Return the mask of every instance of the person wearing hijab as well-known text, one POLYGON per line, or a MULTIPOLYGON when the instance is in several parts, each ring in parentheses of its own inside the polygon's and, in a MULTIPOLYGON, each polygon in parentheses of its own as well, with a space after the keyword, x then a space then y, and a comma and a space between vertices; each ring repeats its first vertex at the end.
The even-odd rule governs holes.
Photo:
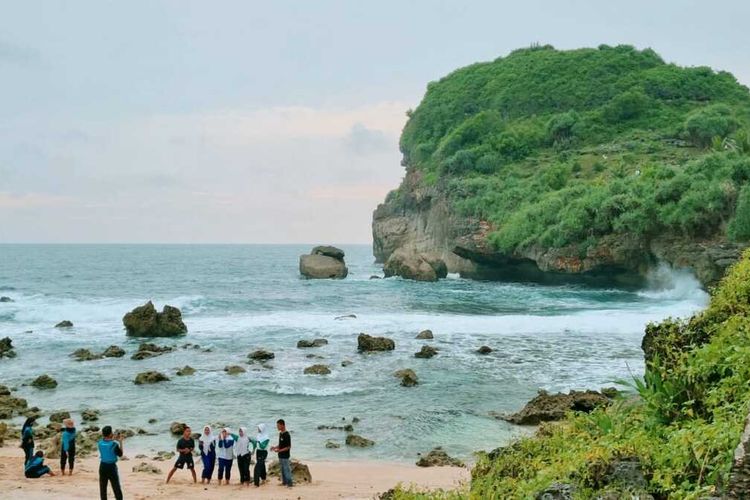
POLYGON ((212 477, 216 461, 216 444, 217 438, 213 434, 210 426, 206 425, 199 439, 199 450, 200 450, 203 467, 201 478, 201 483, 210 484, 212 477))
POLYGON ((44 454, 41 450, 36 452, 25 465, 25 477, 30 478, 39 478, 46 474, 52 476, 56 475, 51 471, 49 467, 44 465, 44 454))
POLYGON ((66 463, 69 465, 69 475, 73 474, 74 465, 76 450, 76 439, 77 433, 72 419, 69 418, 64 420, 64 427, 61 434, 61 443, 60 464, 63 477, 65 474, 66 463))
POLYGON ((225 484, 229 484, 231 474, 231 470, 234 457, 234 445, 235 441, 234 437, 230 432, 230 428, 223 428, 217 441, 218 473, 219 484, 221 484, 222 479, 225 479, 225 484))
POLYGON ((253 473, 254 483, 257 488, 260 484, 261 479, 265 483, 266 477, 266 469, 265 462, 268 455, 268 446, 270 442, 270 438, 266 431, 266 425, 262 423, 257 426, 258 432, 253 443, 256 453, 256 462, 253 473))
POLYGON ((21 436, 21 447, 24 451, 25 455, 24 465, 27 464, 34 454, 34 446, 35 448, 33 426, 35 423, 37 417, 31 417, 27 418, 22 427, 21 436))
POLYGON ((235 445, 235 451, 240 477, 240 484, 249 486, 251 481, 250 473, 249 469, 252 455, 251 445, 251 441, 247 433, 246 427, 239 427, 239 435, 237 438, 235 445))

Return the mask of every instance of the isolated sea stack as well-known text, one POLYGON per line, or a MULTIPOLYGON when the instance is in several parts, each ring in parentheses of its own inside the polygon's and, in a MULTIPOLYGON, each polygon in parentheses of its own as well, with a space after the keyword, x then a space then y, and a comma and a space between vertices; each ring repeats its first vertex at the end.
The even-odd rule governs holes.
POLYGON ((167 305, 163 307, 162 312, 158 312, 151 301, 141 306, 137 307, 123 317, 123 323, 129 336, 142 337, 172 337, 182 335, 187 333, 187 328, 182 319, 181 312, 178 308, 167 305))
POLYGON ((300 256, 299 266, 301 275, 310 279, 344 279, 348 274, 348 269, 345 263, 344 258, 345 254, 343 250, 332 246, 318 246, 313 248, 310 254, 300 256))

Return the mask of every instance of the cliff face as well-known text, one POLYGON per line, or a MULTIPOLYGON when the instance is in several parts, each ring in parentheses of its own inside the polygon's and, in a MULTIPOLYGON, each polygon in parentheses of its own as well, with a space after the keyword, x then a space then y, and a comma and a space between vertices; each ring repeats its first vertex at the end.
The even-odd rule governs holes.
POLYGON ((446 263, 449 271, 468 278, 496 280, 514 280, 544 282, 603 280, 635 285, 644 281, 649 270, 660 262, 665 262, 676 268, 689 268, 706 288, 716 283, 730 265, 737 261, 746 245, 729 242, 720 236, 703 239, 694 239, 665 234, 648 239, 627 235, 607 235, 583 253, 574 245, 558 248, 547 248, 537 245, 507 254, 494 249, 487 237, 495 228, 486 220, 458 215, 452 208, 452 201, 438 186, 425 186, 420 171, 410 171, 397 191, 393 192, 372 214, 373 252, 377 262, 384 263, 395 250, 402 247, 417 252, 429 252, 439 254, 446 263))

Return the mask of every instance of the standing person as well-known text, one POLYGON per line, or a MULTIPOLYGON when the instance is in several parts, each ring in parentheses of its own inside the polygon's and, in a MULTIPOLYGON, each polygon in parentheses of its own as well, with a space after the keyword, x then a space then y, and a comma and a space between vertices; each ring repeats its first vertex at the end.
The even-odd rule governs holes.
POLYGON ((244 427, 239 427, 239 435, 235 444, 235 451, 240 477, 240 484, 249 486, 251 481, 250 471, 249 471, 252 454, 251 445, 251 441, 247 433, 247 429, 244 427))
POLYGON ((76 450, 76 438, 77 434, 73 419, 69 418, 64 420, 64 427, 62 431, 61 442, 61 449, 60 460, 61 472, 63 476, 65 475, 66 461, 69 469, 69 475, 73 474, 74 465, 76 450))
POLYGON ((191 436, 191 429, 189 426, 185 426, 182 437, 177 441, 176 449, 178 453, 178 457, 173 467, 167 476, 166 483, 168 483, 178 468, 181 469, 186 466, 190 471, 192 475, 194 483, 197 483, 196 474, 194 468, 194 463, 192 453, 195 447, 194 439, 191 436))
POLYGON ((234 456, 233 450, 235 441, 228 428, 223 428, 217 441, 218 473, 219 485, 225 477, 225 484, 229 484, 231 473, 232 464, 234 456))
POLYGON ((34 446, 35 448, 33 427, 37 418, 32 416, 27 418, 22 427, 21 436, 21 447, 24 451, 25 456, 24 467, 34 454, 34 446))
POLYGON ((285 421, 282 419, 277 420, 277 428, 279 432, 279 445, 271 449, 278 454, 278 458, 281 472, 282 484, 290 488, 293 487, 293 481, 291 472, 290 461, 291 438, 290 434, 286 429, 285 421))
POLYGON ((40 450, 25 464, 25 477, 30 478, 39 478, 46 474, 52 476, 56 475, 51 471, 49 467, 44 465, 43 451, 40 450))
POLYGON ((266 432, 266 425, 262 423, 257 426, 258 433, 253 444, 256 451, 256 462, 253 474, 255 487, 259 487, 261 479, 264 483, 266 479, 266 470, 265 461, 268 455, 268 446, 270 442, 270 438, 266 432))
POLYGON ((111 426, 107 425, 102 430, 102 438, 98 443, 98 447, 100 458, 99 474, 100 496, 100 500, 106 500, 108 483, 112 483, 111 484, 116 500, 123 500, 123 494, 121 489, 117 465, 118 457, 122 457, 123 453, 123 436, 119 434, 114 437, 111 426))
POLYGON ((216 438, 213 434, 210 426, 206 425, 199 439, 199 448, 203 465, 202 476, 202 483, 210 484, 215 466, 216 458, 216 438))

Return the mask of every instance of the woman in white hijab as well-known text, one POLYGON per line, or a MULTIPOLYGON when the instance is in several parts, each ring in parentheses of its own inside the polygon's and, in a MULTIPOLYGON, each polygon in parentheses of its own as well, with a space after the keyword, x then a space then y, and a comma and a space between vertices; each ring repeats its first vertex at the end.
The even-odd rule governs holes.
POLYGON ((201 483, 210 484, 212 477, 216 461, 216 438, 213 434, 210 426, 206 425, 199 439, 199 447, 201 455, 201 459, 203 464, 203 470, 201 476, 201 483))
POLYGON ((246 427, 239 427, 239 435, 235 444, 235 454, 237 458, 237 462, 240 478, 240 483, 249 487, 251 480, 249 468, 251 460, 251 441, 247 433, 246 427))
POLYGON ((225 484, 229 484, 231 473, 232 464, 234 457, 234 448, 235 438, 231 433, 230 429, 225 427, 222 430, 217 440, 218 474, 219 484, 221 484, 222 479, 225 479, 225 484))
POLYGON ((258 433, 253 442, 256 452, 256 463, 254 469, 254 483, 257 488, 260 484, 261 479, 265 483, 266 477, 266 470, 265 461, 268 455, 268 450, 270 439, 266 431, 266 425, 262 423, 257 426, 258 433))

